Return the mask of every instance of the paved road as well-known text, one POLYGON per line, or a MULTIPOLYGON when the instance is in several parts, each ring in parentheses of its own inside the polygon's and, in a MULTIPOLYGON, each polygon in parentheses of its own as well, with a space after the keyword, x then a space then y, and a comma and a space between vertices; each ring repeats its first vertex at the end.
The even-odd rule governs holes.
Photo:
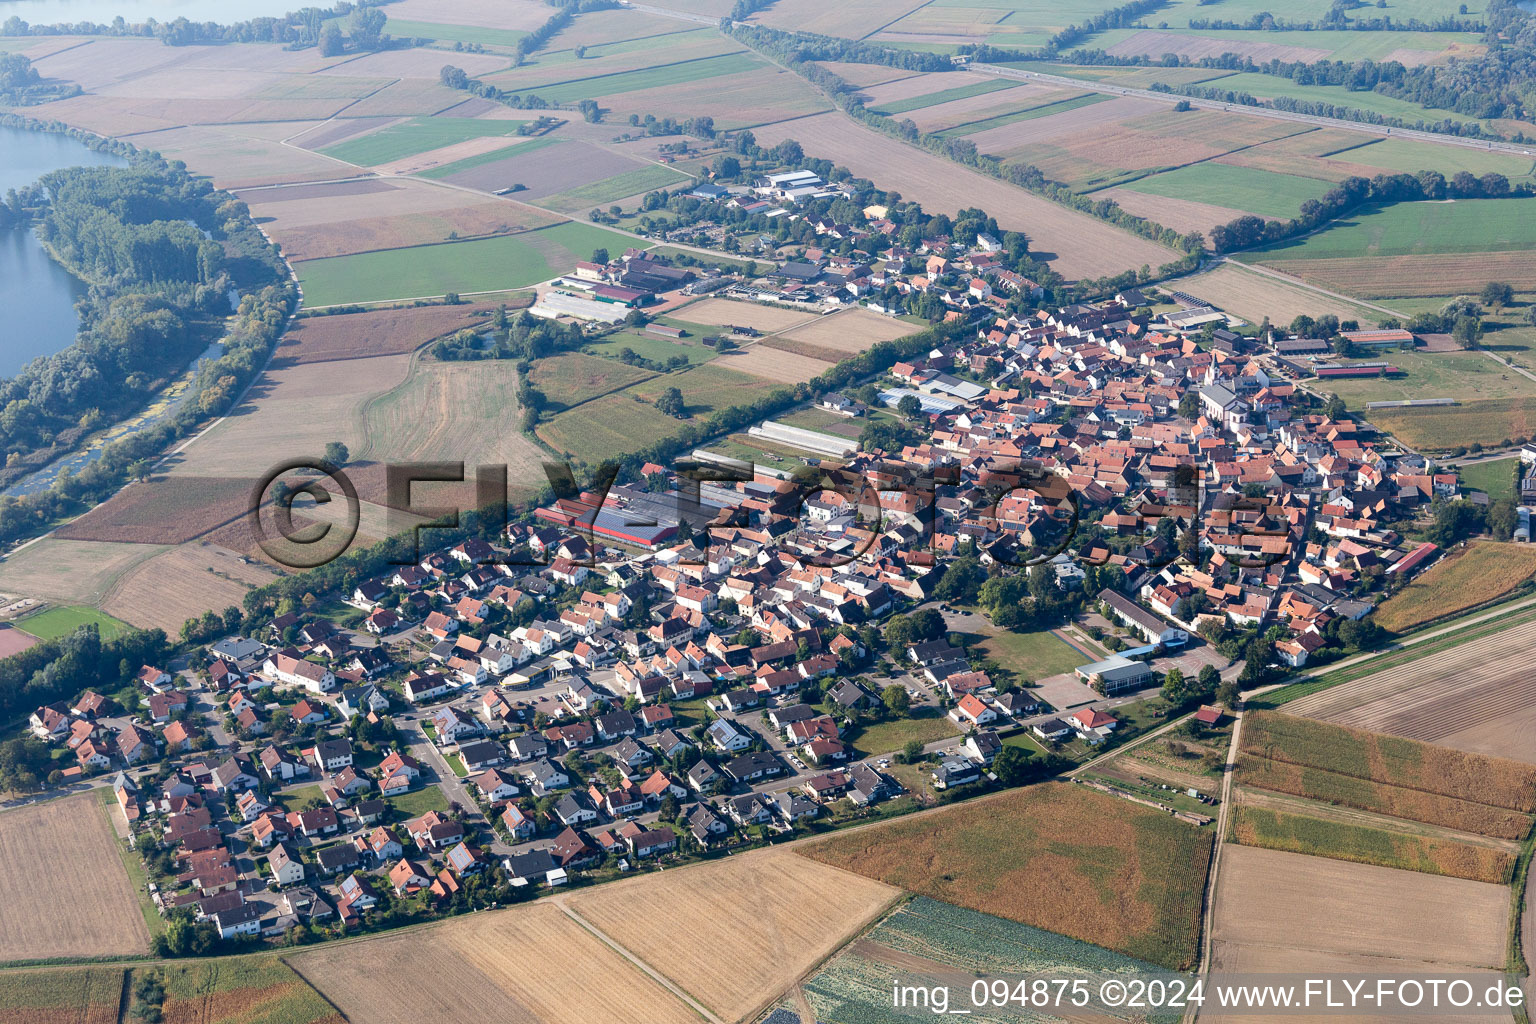
MULTIPOLYGON (((1115 85, 982 63, 968 64, 969 70, 1002 77, 1033 81, 1120 96, 1154 99, 1171 104, 1183 100, 1198 108, 1217 110, 1234 110, 1250 115, 1383 136, 1399 137, 1473 149, 1504 152, 1527 156, 1536 154, 1536 149, 1528 145, 1467 139, 1437 133, 1381 126, 1346 120, 1297 113, 1260 106, 1251 106, 1115 85)), ((1425 110, 1426 118, 1433 116, 1433 111, 1425 110)))

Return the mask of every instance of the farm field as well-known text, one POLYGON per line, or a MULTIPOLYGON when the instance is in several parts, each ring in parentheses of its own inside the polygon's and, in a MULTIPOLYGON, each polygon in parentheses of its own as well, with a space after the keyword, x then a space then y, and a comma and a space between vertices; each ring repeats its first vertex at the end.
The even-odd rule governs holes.
POLYGON ((1331 182, 1211 162, 1205 162, 1149 176, 1123 185, 1122 189, 1189 201, 1200 201, 1265 217, 1286 218, 1297 216, 1303 201, 1320 198, 1331 188, 1331 182))
MULTIPOLYGON (((1163 31, 1127 28, 1107 30, 1093 37, 1093 45, 1114 56, 1148 55, 1157 58, 1170 51, 1194 59, 1231 52, 1250 57, 1261 64, 1273 59, 1296 61, 1384 59, 1388 56, 1405 64, 1422 64, 1453 55, 1467 55, 1481 48, 1481 37, 1474 33, 1436 32, 1372 32, 1341 30, 1287 31, 1281 30, 1260 32, 1212 29, 1163 31)), ((1413 106, 1425 120, 1438 120, 1444 112, 1429 112, 1413 106)), ((1254 73, 1242 77, 1269 78, 1284 85, 1293 85, 1286 79, 1254 73)), ((1263 95, 1259 89, 1244 85, 1254 95, 1263 95)), ((1349 93, 1353 96, 1373 96, 1369 93, 1349 93)))
POLYGON ((274 364, 280 366, 408 353, 437 338, 463 329, 485 325, 493 308, 485 305, 437 305, 297 319, 283 337, 275 354, 274 364))
POLYGON ((1374 426, 1399 438, 1406 444, 1422 451, 1435 452, 1477 444, 1487 447, 1502 447, 1516 439, 1536 434, 1536 400, 1526 397, 1482 401, 1457 406, 1371 410, 1370 420, 1374 426))
POLYGON ((123 967, 83 967, 32 971, 9 971, 0 976, 0 1015, 19 1024, 118 1024, 125 972, 123 967))
POLYGON ((1536 764, 1536 695, 1532 695, 1524 660, 1536 635, 1536 624, 1527 622, 1442 650, 1397 667, 1364 676, 1296 699, 1285 706, 1287 712, 1358 729, 1369 729, 1491 757, 1536 764))
POLYGON ((545 197, 539 201, 542 206, 556 211, 572 213, 630 198, 650 190, 671 188, 689 181, 690 177, 666 167, 654 165, 643 167, 545 197))
MULTIPOLYGON (((1316 382, 1317 389, 1338 393, 1352 409, 1358 410, 1368 418, 1373 418, 1377 410, 1364 410, 1366 402, 1448 397, 1454 398, 1473 409, 1480 401, 1536 397, 1536 383, 1520 374, 1510 373, 1507 368, 1478 351, 1429 352, 1405 351, 1373 354, 1368 361, 1387 361, 1405 373, 1389 377, 1326 380, 1316 382)), ((1341 365, 1350 365, 1354 360, 1341 360, 1341 365)))
POLYGON ((923 6, 923 0, 848 0, 844 3, 829 5, 813 0, 780 0, 753 16, 754 22, 787 31, 795 31, 858 39, 891 25, 910 12, 923 6))
POLYGON ((328 1002, 278 957, 257 955, 222 959, 199 965, 168 964, 162 967, 135 969, 135 974, 153 969, 162 979, 165 991, 164 1020, 172 1022, 186 1021, 201 1024, 243 1024, 250 1021, 271 1021, 286 1024, 345 1024, 341 1016, 328 1002))
MULTIPOLYGON (((1241 846, 1226 847, 1215 894, 1212 927, 1212 970, 1233 972, 1344 971, 1412 972, 1464 968, 1502 968, 1510 891, 1503 886, 1241 846)), ((1478 1021, 1499 1019, 1483 1015, 1478 1021)))
POLYGON ((461 184, 475 184, 472 180, 461 177, 468 172, 492 164, 514 159, 519 159, 559 144, 566 140, 551 135, 529 140, 513 142, 506 140, 506 145, 497 144, 451 147, 433 152, 439 159, 422 158, 413 173, 420 177, 434 180, 449 179, 461 184))
POLYGON ((606 395, 540 423, 536 429, 538 437, 558 453, 566 453, 590 465, 596 465, 604 460, 639 450, 677 432, 684 422, 657 411, 650 405, 628 395, 606 395))
POLYGON ((0 923, 0 961, 145 953, 150 938, 137 900, 117 848, 117 839, 96 796, 87 792, 0 813, 0 904, 8 908, 0 923), (59 913, 64 904, 74 908, 72 913, 59 913))
POLYGON ((1048 783, 944 809, 917 820, 899 821, 800 846, 804 855, 970 909, 981 910, 1107 948, 1166 967, 1183 968, 1195 960, 1201 903, 1200 885, 1211 850, 1212 836, 1155 811, 1067 783, 1048 783), (1091 830, 1097 839, 1092 849, 1078 844, 1077 839, 1091 830), (941 875, 932 870, 940 862, 948 867, 941 875))
POLYGON ((633 330, 623 330, 590 342, 583 347, 583 352, 616 360, 626 347, 642 358, 662 363, 678 355, 684 355, 695 365, 709 361, 715 357, 713 349, 686 341, 682 342, 633 330))
POLYGON ((589 258, 592 250, 601 247, 627 248, 633 239, 586 224, 568 223, 538 231, 488 239, 417 247, 307 261, 296 268, 309 307, 441 296, 449 292, 472 293, 521 288, 552 278, 576 260, 589 258))
POLYGON ((806 310, 799 310, 720 298, 707 298, 681 308, 675 312, 689 321, 702 325, 722 327, 746 327, 766 333, 784 332, 793 327, 816 319, 819 314, 806 310))
POLYGON ((1351 148, 1335 151, 1332 155, 1339 159, 1388 171, 1403 173, 1414 173, 1427 168, 1438 170, 1448 178, 1463 170, 1480 177, 1488 173, 1502 174, 1513 183, 1530 178, 1536 173, 1536 162, 1532 158, 1500 151, 1479 150, 1463 146, 1437 145, 1402 138, 1388 137, 1365 142, 1351 148))
POLYGON ((466 1022, 483 1019, 486 1007, 494 1005, 502 1018, 536 1024, 628 1024, 638 1018, 656 1024, 691 1024, 698 1019, 687 1005, 640 971, 549 901, 461 918, 432 928, 304 951, 290 957, 288 962, 351 1020, 380 1024, 415 1024, 429 1018, 446 1022, 466 1022), (541 963, 539 971, 527 971, 528 963, 541 963), (561 956, 544 955, 557 947, 561 956), (360 964, 388 969, 359 969, 360 964))
MULTIPOLYGON (((839 354, 826 350, 814 350, 833 358, 823 359, 794 350, 788 350, 765 343, 727 353, 716 360, 717 365, 765 380, 785 384, 801 383, 813 379, 835 366, 833 359, 839 354)), ((774 343, 781 339, 769 339, 774 343)))
POLYGON ((1244 215, 1243 211, 1196 201, 1174 198, 1129 190, 1121 185, 1093 192, 1096 199, 1112 200, 1124 210, 1181 232, 1207 232, 1213 227, 1225 224, 1244 215))
POLYGON ((1303 717, 1313 705, 1304 702, 1299 710, 1293 701, 1286 714, 1258 711, 1245 719, 1236 778, 1245 785, 1497 838, 1521 839, 1530 831, 1536 806, 1536 766, 1303 717))
POLYGON ((525 122, 510 120, 491 120, 456 117, 410 118, 409 119, 320 149, 326 155, 364 167, 376 166, 466 141, 491 137, 515 136, 516 129, 525 122))
POLYGON ((1015 88, 1015 82, 991 76, 962 72, 906 79, 870 89, 871 102, 866 104, 871 111, 888 116, 896 116, 926 107, 1015 88))
POLYGON ((1260 262, 1279 264, 1300 259, 1512 251, 1536 249, 1536 199, 1466 199, 1453 201, 1400 203, 1389 207, 1372 208, 1333 223, 1328 228, 1303 239, 1278 243, 1255 251, 1250 258, 1260 262))
POLYGON ((886 911, 901 894, 895 888, 800 857, 790 851, 765 850, 621 882, 563 898, 564 905, 629 950, 725 1020, 748 1018, 849 937, 886 911), (667 941, 679 926, 688 929, 690 942, 667 941), (802 913, 806 905, 822 908, 817 914, 802 913))
POLYGON ((84 606, 52 607, 17 621, 16 626, 35 637, 44 640, 59 638, 70 634, 83 625, 95 624, 103 640, 111 639, 129 630, 128 624, 95 608, 84 606))
POLYGON ((179 544, 214 529, 248 512, 252 482, 244 478, 215 478, 180 476, 161 476, 130 484, 109 499, 54 533, 65 540, 117 541, 147 544, 179 544))
POLYGON ((984 175, 861 126, 838 112, 758 127, 753 131, 760 145, 774 145, 787 138, 800 142, 807 153, 844 164, 856 175, 869 176, 933 212, 956 213, 961 207, 974 206, 986 209, 1005 228, 1026 229, 1036 254, 1054 253, 1053 266, 1067 278, 1100 276, 1147 263, 1155 267, 1174 259, 1174 251, 984 175))
MULTIPOLYGON (((831 959, 802 984, 817 1021, 877 1021, 889 1015, 891 980, 897 973, 947 981, 957 992, 969 989, 977 963, 985 963, 988 970, 1006 974, 1095 976, 1100 977, 1156 971, 1154 966, 1093 945, 1011 921, 919 896, 901 906, 831 959)), ((1001 1014, 991 1010, 974 1018, 989 1021, 1040 1020, 1033 1015, 1001 1014)), ((792 1010, 792 1002, 780 1004, 792 1010)))
POLYGON ((1190 294, 1255 324, 1267 316, 1275 323, 1287 323, 1300 313, 1315 316, 1328 314, 1372 324, 1382 315, 1365 307, 1313 291, 1303 285, 1257 272, 1233 261, 1226 261, 1211 270, 1166 282, 1164 288, 1190 294))
POLYGON ((863 352, 878 342, 897 339, 916 332, 919 328, 913 324, 861 308, 855 308, 838 312, 784 332, 781 337, 794 341, 806 343, 847 355, 863 352))
POLYGON ((667 387, 676 387, 682 392, 688 417, 697 419, 723 408, 750 403, 772 391, 772 385, 758 378, 735 370, 732 355, 704 365, 698 366, 676 373, 650 377, 626 389, 624 394, 652 404, 667 387))
POLYGON ((537 360, 530 380, 548 399, 552 411, 557 412, 599 396, 626 389, 631 385, 654 376, 654 371, 631 366, 616 360, 578 353, 565 353, 537 360))
POLYGON ((1438 297, 1459 294, 1477 294, 1488 281, 1508 282, 1519 291, 1536 290, 1536 262, 1529 251, 1509 251, 1391 256, 1387 257, 1347 257, 1287 260, 1270 264, 1287 273, 1320 287, 1370 299, 1387 300, 1414 297, 1438 297))
POLYGON ((161 546, 115 542, 71 541, 49 537, 32 543, 9 556, 0 566, 0 591, 8 595, 30 597, 65 605, 94 605, 101 599, 121 574, 167 548, 161 546))
MULTIPOLYGON (((1075 93, 1067 92, 1036 103, 1023 109, 1011 109, 1005 108, 998 112, 963 121, 935 133, 945 138, 961 137, 1023 121, 1060 114, 1086 106, 1108 101, 1109 97, 1096 93, 1075 93)), ((947 103, 946 108, 953 109, 955 105, 947 103)), ((933 107, 927 112, 931 118, 933 107)))
POLYGON ((247 591, 270 582, 276 577, 265 565, 242 560, 236 552, 202 541, 181 544, 158 554, 123 574, 102 600, 101 607, 122 620, 143 628, 157 627, 175 636, 185 621, 211 609, 219 611, 232 606, 239 607, 247 591))

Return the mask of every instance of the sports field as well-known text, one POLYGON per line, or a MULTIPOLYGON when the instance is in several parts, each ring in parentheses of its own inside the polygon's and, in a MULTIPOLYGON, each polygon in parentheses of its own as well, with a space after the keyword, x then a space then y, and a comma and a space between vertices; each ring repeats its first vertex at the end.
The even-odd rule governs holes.
POLYGON ((605 247, 622 251, 633 242, 631 238, 590 225, 571 222, 521 234, 488 239, 400 249, 307 261, 296 265, 307 307, 439 296, 452 292, 468 294, 522 288, 557 276, 577 260, 588 259, 595 248, 605 247))
POLYGON ((19 627, 41 639, 53 639, 70 634, 83 625, 95 624, 103 639, 110 639, 122 634, 131 628, 128 624, 94 608, 83 606, 66 606, 47 609, 17 622, 19 627))

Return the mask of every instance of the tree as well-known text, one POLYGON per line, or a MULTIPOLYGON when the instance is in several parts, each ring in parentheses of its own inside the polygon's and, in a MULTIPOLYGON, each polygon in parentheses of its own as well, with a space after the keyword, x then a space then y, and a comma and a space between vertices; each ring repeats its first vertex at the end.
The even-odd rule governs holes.
POLYGON ((354 9, 349 19, 349 33, 355 45, 360 49, 373 50, 379 49, 387 17, 385 12, 375 7, 359 7, 354 9))
POLYGON ((1532 303, 1526 310, 1525 314, 1525 318, 1528 324, 1532 326, 1536 326, 1536 303, 1532 303))
POLYGON ((1467 350, 1474 350, 1478 348, 1483 332, 1481 321, 1478 317, 1469 315, 1458 316, 1451 330, 1452 338, 1457 342, 1460 348, 1467 350))
POLYGON ((344 466, 349 460, 350 455, 349 450, 345 444, 339 441, 333 441, 326 444, 324 452, 324 460, 337 467, 344 466))
POLYGON ((1344 400, 1337 394, 1330 396, 1324 405, 1323 414, 1330 420, 1338 420, 1343 418, 1347 410, 1344 400))
POLYGON ((891 684, 884 688, 881 695, 882 702, 891 713, 897 715, 904 715, 910 708, 910 697, 905 687, 898 684, 891 684))
POLYGON ((922 414, 922 403, 916 395, 904 395, 897 404, 897 410, 904 419, 911 420, 916 418, 922 414))
POLYGON ((579 60, 584 59, 588 48, 584 45, 578 45, 574 50, 574 57, 579 60))
POLYGON ((733 179, 739 177, 742 172, 741 164, 737 157, 727 154, 719 154, 713 162, 713 170, 716 177, 733 179))
POLYGON ((918 740, 911 740, 905 744, 901 753, 900 757, 903 762, 909 764, 913 764, 922 760, 924 755, 923 748, 923 744, 918 740))
POLYGON ((1501 309, 1513 302, 1514 290, 1511 284, 1500 282, 1489 282, 1484 287, 1480 296, 1483 305, 1501 309))
POLYGON ((681 419, 687 418, 686 405, 682 393, 677 387, 673 386, 665 389, 657 398, 654 403, 657 410, 674 418, 681 419))
POLYGON ((592 251, 591 262, 602 265, 606 265, 610 260, 610 255, 608 249, 599 246, 592 251))
POLYGON ((1201 667, 1197 679, 1199 692, 1203 700, 1207 699, 1219 690, 1221 683, 1220 672, 1213 666, 1208 664, 1201 667))
POLYGON ((1174 112, 1189 112, 1192 108, 1191 103, 1186 99, 1177 102, 1174 107, 1174 112))
POLYGON ((1235 681, 1223 680, 1216 690, 1216 700, 1231 711, 1236 709, 1240 695, 1239 687, 1235 681))
POLYGON ((334 23, 327 23, 319 34, 318 46, 322 56, 335 56, 341 54, 344 49, 344 36, 334 23))
POLYGON ((1033 752, 1025 748, 1011 745, 1002 747, 995 757, 991 768, 1004 786, 1018 786, 1024 784, 1039 776, 1042 766, 1033 758, 1033 752))
POLYGON ((1185 703, 1190 698, 1190 693, 1185 683, 1184 675, 1179 668, 1173 667, 1167 672, 1161 691, 1163 699, 1169 704, 1177 707, 1185 703))

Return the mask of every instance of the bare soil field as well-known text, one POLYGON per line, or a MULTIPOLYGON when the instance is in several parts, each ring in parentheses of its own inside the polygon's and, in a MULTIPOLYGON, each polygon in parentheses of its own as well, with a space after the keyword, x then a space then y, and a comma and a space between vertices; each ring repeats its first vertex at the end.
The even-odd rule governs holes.
POLYGON ((1388 298, 1477 293, 1487 281, 1509 282, 1518 291, 1536 290, 1536 262, 1527 251, 1447 254, 1276 261, 1268 265, 1319 286, 1366 298, 1388 298))
MULTIPOLYGON (((462 69, 471 77, 478 77, 506 69, 510 59, 503 55, 456 52, 449 59, 443 51, 429 48, 389 49, 361 55, 319 71, 318 75, 384 79, 427 79, 438 82, 445 60, 462 69)), ((400 5, 391 5, 388 13, 393 17, 400 5)))
POLYGON ((1196 60, 1203 57, 1218 57, 1224 53, 1234 53, 1252 58, 1257 64, 1271 60, 1312 63, 1330 56, 1332 49, 1241 41, 1210 37, 1201 37, 1172 32, 1142 30, 1106 49, 1111 56, 1127 56, 1148 55, 1158 57, 1166 53, 1174 53, 1196 60))
POLYGON ((185 621, 210 609, 220 611, 231 606, 239 607, 247 591, 270 582, 276 576, 264 565, 252 563, 233 551, 203 542, 191 541, 161 553, 122 575, 100 604, 104 611, 141 628, 159 627, 174 636, 185 621))
POLYGON ((117 848, 117 839, 94 792, 79 795, 47 801, 0 814, 0 902, 7 910, 0 918, 0 961, 7 960, 147 953, 150 938, 132 886, 117 848))
POLYGON ((1245 213, 1239 210, 1192 201, 1137 192, 1120 188, 1109 188, 1094 193, 1095 199, 1111 199, 1128 212, 1151 220, 1184 233, 1195 231, 1208 232, 1212 227, 1227 223, 1245 213))
POLYGON ((976 206, 987 210, 1004 228, 1026 230, 1036 254, 1054 254, 1053 266, 1067 278, 1100 276, 1147 264, 1156 267, 1176 257, 1172 250, 989 177, 856 124, 839 112, 754 128, 758 143, 771 146, 784 139, 797 139, 809 155, 831 159, 923 205, 925 210, 955 214, 961 207, 976 206))
POLYGON ((513 136, 483 136, 430 150, 377 166, 381 173, 396 175, 412 174, 451 164, 462 160, 510 148, 530 140, 513 136))
POLYGON ((645 166, 640 162, 586 142, 564 140, 553 146, 542 146, 530 152, 520 153, 521 147, 513 147, 506 158, 448 175, 444 180, 452 184, 490 191, 522 184, 526 188, 516 193, 524 200, 536 199, 610 177, 645 166))
POLYGON ((422 79, 402 79, 344 107, 338 114, 349 117, 402 116, 422 116, 442 112, 461 103, 465 94, 442 85, 439 81, 422 79))
POLYGON ((251 389, 246 398, 230 415, 169 459, 169 472, 176 475, 258 478, 271 466, 286 459, 307 455, 318 456, 330 440, 342 441, 359 458, 369 442, 362 413, 365 402, 403 383, 411 366, 409 355, 394 355, 299 365, 266 371, 251 389))
MULTIPOLYGON (((987 129, 967 136, 982 153, 1002 153, 1079 134, 1092 135, 1104 125, 1146 117, 1166 110, 1167 106, 1160 101, 1133 97, 1118 97, 1100 103, 987 129)), ((1198 158, 1193 155, 1182 162, 1198 158)))
POLYGON ((925 4, 926 0, 848 0, 831 6, 818 0, 780 0, 751 18, 755 22, 779 29, 859 39, 899 20, 925 4))
POLYGON ((103 38, 91 40, 84 45, 68 48, 34 61, 34 67, 42 77, 62 79, 77 83, 86 91, 94 92, 111 85, 155 70, 174 66, 186 59, 185 55, 153 38, 103 38))
POLYGON ((1401 633, 1429 621, 1489 601, 1510 591, 1536 573, 1536 550, 1527 544, 1479 542, 1445 557, 1381 605, 1374 620, 1384 628, 1401 633))
POLYGON ((1471 752, 1536 764, 1536 689, 1530 685, 1527 657, 1536 641, 1536 623, 1526 623, 1410 662, 1404 665, 1349 681, 1286 704, 1286 711, 1341 724, 1429 742, 1471 752))
POLYGON ((55 532, 54 536, 65 540, 112 541, 147 544, 179 544, 218 527, 247 512, 251 482, 243 478, 210 478, 179 476, 161 476, 130 484, 110 499, 55 532))
POLYGON ((348 165, 275 142, 241 136, 236 128, 184 127, 133 137, 134 144, 159 151, 169 159, 182 159, 194 173, 210 175, 219 188, 235 188, 346 177, 359 173, 348 165))
POLYGON ((123 572, 166 549, 155 545, 127 543, 66 540, 49 537, 31 543, 8 555, 4 563, 0 563, 0 590, 7 594, 31 597, 62 604, 96 604, 123 572))
POLYGON ((307 149, 318 150, 350 138, 400 123, 405 118, 381 116, 377 117, 356 117, 323 122, 312 129, 291 133, 288 137, 292 143, 307 149))
POLYGON ((1266 315, 1275 323, 1288 322, 1301 312, 1313 316, 1331 313, 1342 318, 1373 322, 1379 315, 1372 311, 1245 268, 1241 264, 1223 263, 1212 270, 1167 282, 1165 287, 1191 294, 1253 323, 1259 323, 1266 315))
POLYGON ((1063 782, 1033 786, 797 846, 803 855, 948 902, 1050 930, 1171 968, 1185 968, 1195 960, 1202 899, 1201 889, 1212 846, 1212 833, 1082 786, 1063 782), (1081 844, 1082 835, 1094 835, 1092 847, 1081 844))
POLYGON ((988 118, 1037 107, 1084 95, 1082 91, 1030 83, 1021 83, 1017 88, 985 93, 921 108, 902 114, 901 118, 912 120, 921 131, 932 132, 968 124, 988 118))
MULTIPOLYGON (((479 1024, 486 1019, 486 1007, 495 1007, 495 1017, 510 1024, 628 1024, 639 1019, 651 1024, 696 1024, 698 1018, 689 1007, 548 901, 465 917, 425 930, 306 951, 288 958, 290 965, 353 1020, 375 1024, 415 1024, 428 1019, 447 1024, 479 1024)), ((663 945, 687 949, 674 935, 663 945)))
POLYGON ((747 327, 766 333, 782 332, 815 319, 819 315, 814 312, 718 298, 708 298, 676 310, 678 317, 692 323, 708 326, 735 327, 747 327))
POLYGON ((808 381, 833 367, 833 363, 763 345, 756 345, 728 353, 715 360, 721 367, 768 380, 789 384, 808 381))
POLYGON ((380 310, 340 315, 304 318, 296 321, 280 342, 274 361, 275 365, 282 366, 407 353, 434 339, 464 328, 483 325, 494 307, 484 305, 466 306, 435 305, 394 310, 380 310))
POLYGON ((739 1020, 761 1009, 805 972, 882 914, 902 893, 893 887, 780 850, 763 850, 661 874, 641 877, 569 896, 562 902, 726 1020, 739 1020), (668 941, 681 931, 690 937, 688 942, 668 941), (816 914, 803 912, 810 905, 819 908, 816 914))
MULTIPOLYGON (((256 186, 233 190, 234 194, 254 210, 258 207, 272 207, 275 213, 263 215, 275 216, 283 211, 277 209, 280 204, 297 203, 319 199, 337 202, 347 197, 391 192, 401 187, 401 183, 393 183, 374 177, 359 177, 346 180, 266 186, 256 186)), ((326 215, 318 210, 305 211, 301 204, 298 211, 286 213, 291 223, 302 224, 313 222, 310 218, 326 215)))
POLYGON ((1215 896, 1212 929, 1214 971, 1372 970, 1399 975, 1415 973, 1415 968, 1501 968, 1510 894, 1504 886, 1229 844, 1224 850, 1215 896))
POLYGON ((659 109, 674 112, 678 117, 709 116, 714 118, 717 128, 730 130, 778 121, 783 118, 831 110, 831 103, 794 73, 771 66, 763 66, 739 73, 641 90, 618 92, 598 97, 600 104, 618 118, 633 113, 643 115, 659 109))
POLYGON ((392 19, 530 31, 540 26, 549 16, 547 7, 534 0, 402 0, 389 6, 387 12, 392 19))
POLYGON ((857 308, 839 312, 785 332, 783 337, 793 341, 803 342, 851 355, 864 351, 880 341, 894 340, 916 332, 920 329, 915 325, 864 309, 857 308))

